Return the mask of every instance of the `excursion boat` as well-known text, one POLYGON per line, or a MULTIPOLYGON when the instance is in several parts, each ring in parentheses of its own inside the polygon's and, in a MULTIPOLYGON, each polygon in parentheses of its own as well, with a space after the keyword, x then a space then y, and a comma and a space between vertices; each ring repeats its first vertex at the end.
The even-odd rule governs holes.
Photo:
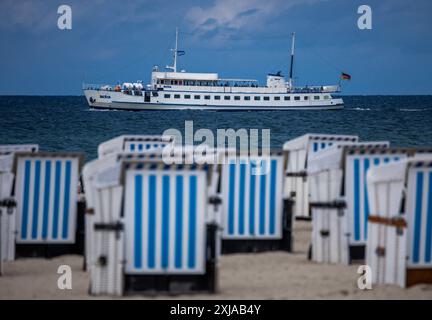
MULTIPOLYGON (((311 109, 317 110, 330 109, 342 109, 344 105, 343 99, 331 96, 341 91, 340 85, 296 87, 293 83, 293 72, 295 33, 292 34, 291 57, 289 78, 287 82, 281 72, 267 75, 267 81, 265 86, 260 86, 257 80, 245 79, 221 79, 217 73, 192 73, 177 69, 178 57, 184 54, 184 51, 178 49, 178 28, 176 32, 175 48, 173 50, 173 66, 166 66, 165 71, 159 70, 158 66, 154 66, 151 76, 151 83, 144 86, 142 81, 113 85, 100 85, 84 84, 83 89, 90 108, 134 110, 180 110, 184 109, 236 111, 241 110, 288 110, 311 109)), ((342 73, 342 78, 351 76, 342 73)))

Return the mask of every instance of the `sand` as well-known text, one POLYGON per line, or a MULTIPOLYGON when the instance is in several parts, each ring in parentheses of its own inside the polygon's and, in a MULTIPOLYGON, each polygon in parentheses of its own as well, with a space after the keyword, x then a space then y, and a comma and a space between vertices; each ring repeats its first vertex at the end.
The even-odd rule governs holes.
MULTIPOLYGON (((406 289, 391 285, 375 286, 370 290, 361 290, 357 288, 357 273, 358 265, 331 265, 319 264, 308 261, 306 255, 310 237, 310 222, 297 221, 295 227, 295 247, 293 253, 277 252, 254 254, 239 254, 222 256, 219 269, 220 273, 219 291, 217 294, 169 295, 147 296, 137 295, 125 297, 135 299, 432 299, 432 285, 419 285, 406 289)), ((43 259, 21 259, 5 264, 5 273, 0 279, 0 299, 90 299, 101 298, 88 295, 89 274, 82 270, 83 257, 70 255, 47 260, 43 259), (59 266, 65 264, 72 268, 72 290, 60 290, 57 286, 58 275, 57 270, 59 266)))

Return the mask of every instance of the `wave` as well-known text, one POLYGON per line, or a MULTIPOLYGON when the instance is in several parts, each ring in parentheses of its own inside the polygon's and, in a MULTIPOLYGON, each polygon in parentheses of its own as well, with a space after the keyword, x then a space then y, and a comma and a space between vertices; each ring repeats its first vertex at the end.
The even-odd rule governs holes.
POLYGON ((428 109, 424 108, 400 108, 399 111, 406 112, 416 112, 425 111, 428 109))
POLYGON ((101 109, 89 108, 83 111, 88 112, 108 112, 125 111, 129 111, 127 110, 111 109, 101 109))
POLYGON ((372 109, 370 108, 365 108, 358 107, 354 108, 351 108, 351 110, 362 111, 369 111, 372 109))

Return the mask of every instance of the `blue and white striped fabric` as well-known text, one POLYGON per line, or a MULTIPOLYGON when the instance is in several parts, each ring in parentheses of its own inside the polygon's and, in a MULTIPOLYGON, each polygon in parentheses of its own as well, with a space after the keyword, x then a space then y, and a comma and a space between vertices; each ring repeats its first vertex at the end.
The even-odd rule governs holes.
POLYGON ((408 263, 408 267, 432 267, 432 167, 421 166, 409 168, 408 179, 408 191, 406 207, 406 213, 408 216, 408 254, 409 258, 408 263))
POLYGON ((17 204, 17 228, 18 234, 16 243, 75 243, 76 215, 76 199, 78 179, 79 161, 78 157, 41 157, 36 154, 32 156, 18 157, 15 193, 17 204))
POLYGON ((370 211, 367 190, 366 175, 369 169, 370 168, 382 164, 400 160, 407 157, 405 152, 386 154, 387 153, 366 154, 359 154, 349 155, 346 157, 345 170, 345 186, 347 209, 346 207, 349 237, 349 245, 361 245, 366 244, 367 236, 367 222, 370 211))
POLYGON ((223 165, 222 178, 222 191, 224 211, 223 214, 223 239, 278 239, 282 237, 281 231, 282 219, 282 208, 283 156, 272 156, 263 158, 261 163, 260 158, 232 157, 227 159, 227 164, 223 165), (265 170, 257 170, 261 168, 265 170))
POLYGON ((166 142, 152 141, 126 141, 125 143, 125 147, 124 151, 127 152, 141 153, 162 149, 168 144, 166 142))
POLYGON ((125 272, 129 274, 205 274, 206 225, 205 223, 207 199, 207 181, 206 172, 201 170, 164 170, 130 169, 126 171, 125 198, 125 209, 126 265, 125 272))
POLYGON ((318 141, 314 140, 310 142, 309 150, 309 154, 312 154, 323 150, 331 146, 336 142, 334 141, 318 141))

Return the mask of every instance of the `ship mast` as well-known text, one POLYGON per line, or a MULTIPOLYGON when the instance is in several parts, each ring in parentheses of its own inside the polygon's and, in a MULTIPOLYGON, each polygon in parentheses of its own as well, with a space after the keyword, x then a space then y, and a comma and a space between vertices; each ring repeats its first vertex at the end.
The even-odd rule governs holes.
POLYGON ((295 32, 293 32, 292 35, 291 53, 290 71, 289 72, 289 86, 290 90, 292 89, 293 85, 293 69, 294 57, 295 39, 295 32))
POLYGON ((171 66, 166 66, 167 69, 171 69, 173 72, 177 72, 177 66, 178 48, 178 27, 176 27, 176 33, 175 48, 170 50, 173 52, 173 65, 171 66))

